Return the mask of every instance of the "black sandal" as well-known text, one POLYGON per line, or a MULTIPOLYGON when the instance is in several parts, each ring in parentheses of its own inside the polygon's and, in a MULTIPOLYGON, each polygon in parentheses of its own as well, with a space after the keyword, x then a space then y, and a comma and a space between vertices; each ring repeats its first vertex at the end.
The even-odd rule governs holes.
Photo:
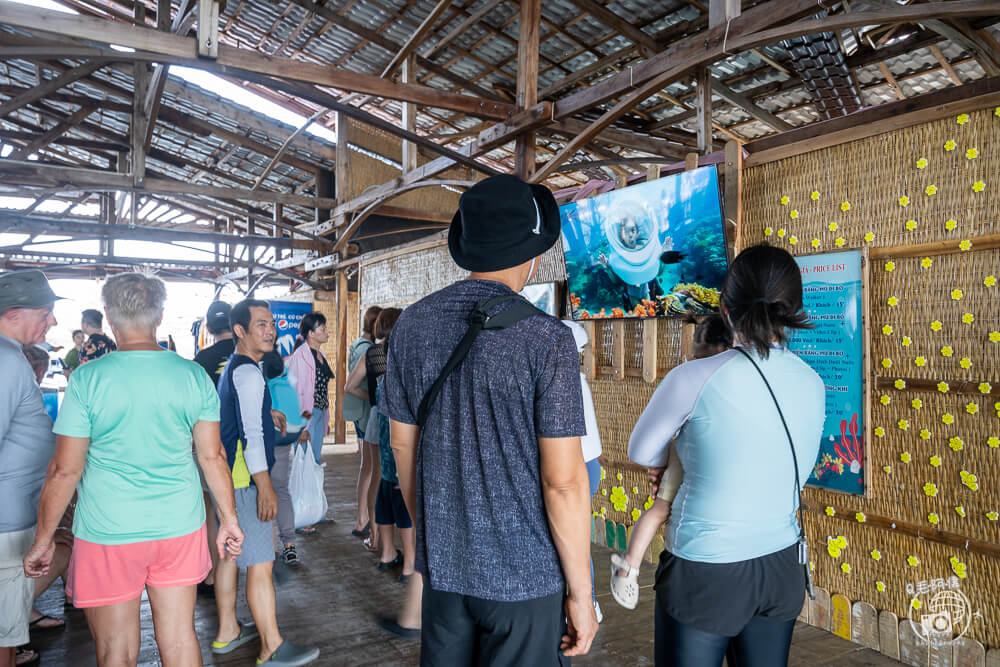
POLYGON ((66 624, 65 620, 50 616, 51 615, 43 614, 36 619, 28 624, 30 633, 41 633, 60 630, 64 629, 66 624), (44 620, 58 621, 58 625, 38 625, 44 620))
POLYGON ((397 555, 393 561, 387 562, 378 561, 376 564, 377 569, 381 571, 388 571, 402 566, 402 552, 397 548, 396 553, 397 555))
POLYGON ((361 530, 353 529, 351 532, 352 535, 358 538, 367 538, 370 534, 370 521, 361 530))
POLYGON ((15 661, 16 667, 25 667, 36 664, 40 662, 40 653, 36 650, 25 646, 16 648, 15 661))

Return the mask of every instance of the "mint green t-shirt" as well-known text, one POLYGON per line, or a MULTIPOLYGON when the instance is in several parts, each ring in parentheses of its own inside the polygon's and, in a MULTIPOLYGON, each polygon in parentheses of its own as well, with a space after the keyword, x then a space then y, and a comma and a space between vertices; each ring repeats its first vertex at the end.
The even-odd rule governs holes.
POLYGON ((197 421, 220 421, 220 405, 216 390, 202 367, 169 351, 116 351, 83 365, 71 375, 53 432, 59 435, 90 439, 83 476, 78 486, 78 499, 73 528, 76 538, 103 545, 127 544, 182 536, 200 529, 206 517, 199 478, 192 452, 192 430, 197 421))

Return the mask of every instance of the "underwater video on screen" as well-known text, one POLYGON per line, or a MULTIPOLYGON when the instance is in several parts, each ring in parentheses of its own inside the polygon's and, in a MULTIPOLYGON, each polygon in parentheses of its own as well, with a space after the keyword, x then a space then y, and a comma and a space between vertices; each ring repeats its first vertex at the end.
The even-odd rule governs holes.
POLYGON ((560 206, 564 250, 572 319, 638 318, 710 313, 718 311, 719 293, 728 268, 717 172, 715 166, 706 166, 560 206))

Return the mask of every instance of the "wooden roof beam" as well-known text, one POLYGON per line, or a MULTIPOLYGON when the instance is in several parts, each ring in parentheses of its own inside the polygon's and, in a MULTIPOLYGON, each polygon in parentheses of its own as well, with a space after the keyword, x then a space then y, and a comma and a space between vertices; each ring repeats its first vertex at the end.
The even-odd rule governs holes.
POLYGON ((428 59, 432 59, 446 48, 455 39, 469 28, 477 23, 505 0, 489 0, 485 4, 470 15, 463 21, 445 36, 438 40, 432 48, 424 53, 424 57, 428 59))
POLYGON ((757 104, 747 97, 733 90, 717 79, 711 77, 711 90, 729 103, 746 111, 751 116, 770 126, 778 132, 793 129, 793 126, 757 104))
POLYGON ((982 38, 980 34, 969 26, 967 22, 961 19, 953 19, 949 21, 935 19, 922 22, 925 26, 951 41, 965 50, 976 59, 988 77, 1000 76, 1000 56, 992 46, 982 38))
POLYGON ((399 68, 409 55, 415 52, 416 48, 420 46, 431 32, 434 26, 447 9, 452 5, 451 0, 439 0, 435 6, 406 42, 397 52, 383 70, 380 76, 384 78, 391 77, 395 70, 399 68))
MULTIPOLYGON (((74 82, 91 74, 109 63, 105 60, 95 60, 73 68, 66 71, 62 74, 12 98, 0 106, 0 119, 14 111, 43 98, 49 94, 53 93, 74 82)), ((0 1, 0 5, 6 13, 8 3, 0 1)), ((6 14, 0 14, 0 22, 7 22, 6 14)))
POLYGON ((575 5, 601 23, 622 35, 646 51, 647 55, 658 53, 662 48, 655 38, 595 0, 569 0, 575 5))
POLYGON ((56 124, 53 128, 29 142, 9 155, 7 159, 16 160, 26 159, 37 150, 49 144, 79 124, 97 109, 94 105, 84 105, 64 120, 56 124))

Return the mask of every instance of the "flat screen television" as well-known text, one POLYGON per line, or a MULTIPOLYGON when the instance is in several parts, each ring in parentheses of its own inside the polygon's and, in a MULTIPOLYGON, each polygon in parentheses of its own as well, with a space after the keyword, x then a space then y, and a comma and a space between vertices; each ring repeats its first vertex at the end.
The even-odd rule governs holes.
POLYGON ((572 319, 640 318, 712 313, 718 310, 719 293, 728 268, 723 214, 716 166, 705 166, 560 206, 562 235, 572 319))

